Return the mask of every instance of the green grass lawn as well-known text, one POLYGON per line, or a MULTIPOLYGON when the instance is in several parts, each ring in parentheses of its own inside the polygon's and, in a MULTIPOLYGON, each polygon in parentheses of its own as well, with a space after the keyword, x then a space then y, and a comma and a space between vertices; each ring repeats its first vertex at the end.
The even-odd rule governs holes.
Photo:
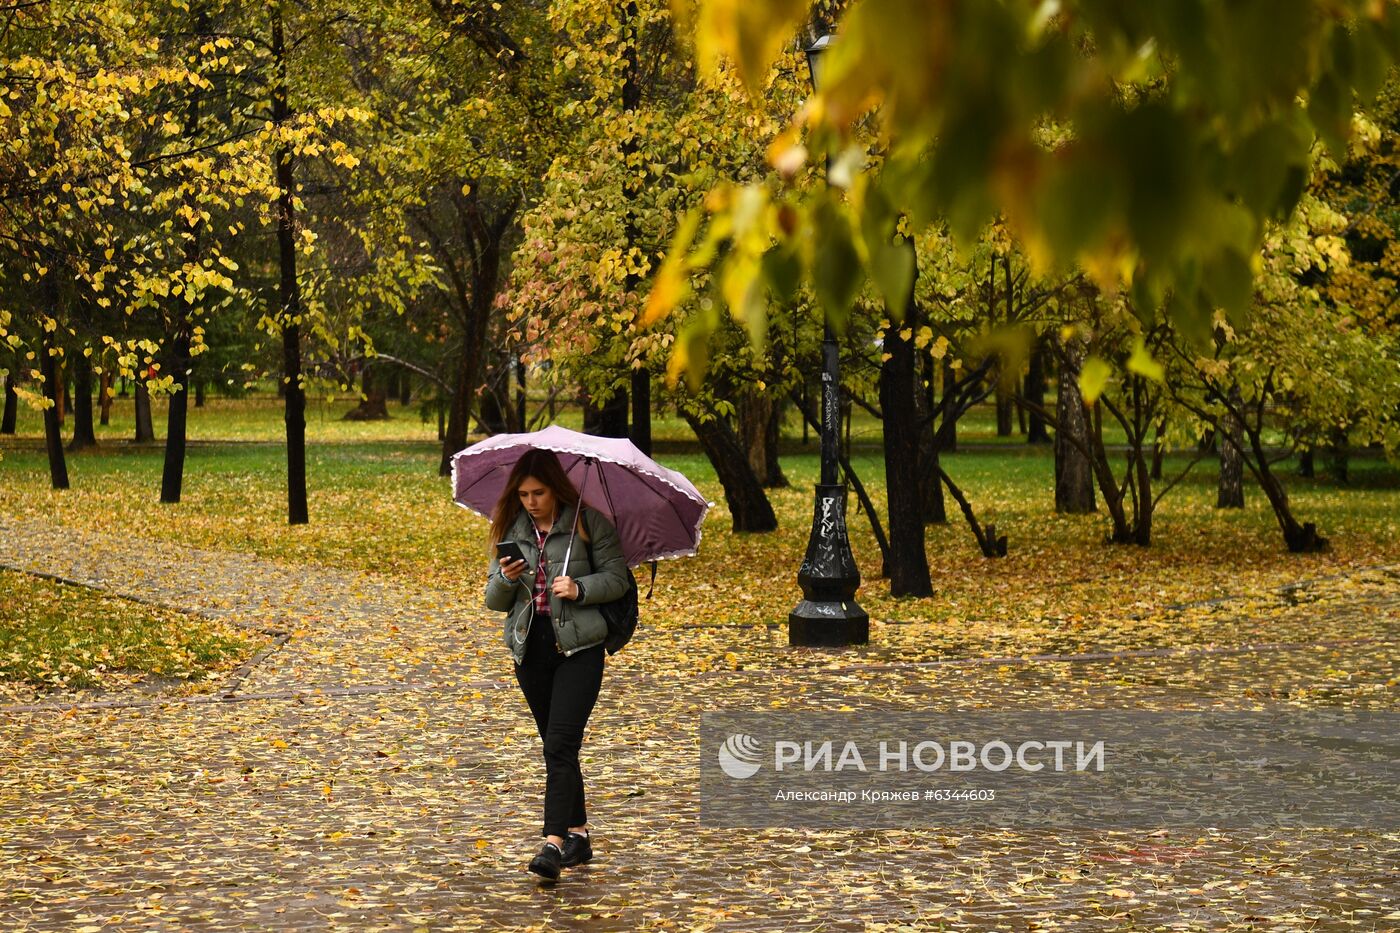
MULTIPOLYGON (((1213 463, 1204 460, 1159 506, 1152 548, 1105 544, 1106 516, 1060 516, 1053 510, 1053 459, 1049 449, 1017 443, 972 447, 943 461, 979 513, 1011 538, 1008 558, 985 560, 951 500, 949 525, 929 527, 926 539, 935 595, 925 600, 893 599, 880 578, 880 557, 868 521, 850 497, 851 539, 864 580, 859 599, 876 621, 929 623, 970 643, 1033 650, 1082 630, 1081 642, 1132 645, 1146 636, 1134 621, 1176 604, 1246 592, 1369 566, 1400 562, 1400 473, 1376 458, 1356 458, 1349 487, 1294 477, 1292 465, 1283 465, 1297 517, 1317 524, 1334 546, 1324 555, 1286 553, 1274 518, 1258 489, 1248 488, 1244 511, 1216 511, 1213 463)), ((6 444, 0 466, 0 514, 249 553, 284 561, 382 573, 459 593, 463 605, 478 605, 486 560, 484 520, 452 504, 447 481, 436 476, 436 428, 405 417, 370 425, 337 422, 329 402, 325 418, 311 418, 308 464, 311 525, 287 527, 280 412, 270 399, 212 402, 192 422, 192 436, 236 435, 265 444, 211 442, 190 449, 182 504, 158 504, 162 450, 113 443, 69 457, 73 488, 60 493, 50 490, 44 454, 33 431, 6 444)), ((715 473, 696 447, 681 443, 684 425, 659 421, 657 437, 669 440, 658 459, 690 476, 716 505, 707 518, 699 557, 663 563, 655 597, 645 608, 649 624, 782 622, 799 597, 795 578, 807 541, 818 464, 815 437, 804 447, 796 429, 784 440, 783 468, 793 486, 771 492, 781 528, 770 535, 734 535, 715 473)), ((877 443, 856 445, 852 461, 883 514, 884 474, 877 443)), ((990 412, 978 410, 963 437, 991 434, 990 412)), ((1166 463, 1169 477, 1188 461, 1173 454, 1166 463)))
POLYGON ((152 675, 173 680, 200 681, 216 671, 230 668, 250 653, 263 636, 109 595, 84 587, 67 585, 21 573, 0 570, 0 679, 44 687, 76 688, 113 687, 152 675))
MULTIPOLYGON (((328 442, 401 441, 437 442, 437 414, 432 404, 413 400, 406 406, 390 400, 386 405, 391 418, 379 421, 345 421, 343 416, 359 403, 351 397, 310 397, 307 410, 307 436, 309 441, 328 442)), ((225 441, 277 442, 285 436, 282 421, 283 401, 270 391, 258 391, 237 400, 210 394, 204 406, 189 405, 187 435, 192 442, 225 441)), ((1023 436, 997 437, 993 406, 986 404, 975 407, 958 422, 959 441, 1015 447, 1025 444, 1023 436)), ((131 397, 113 399, 109 425, 94 428, 100 443, 124 444, 134 436, 134 401, 131 397)), ((859 406, 853 406, 850 429, 852 446, 880 446, 881 422, 859 406)), ((694 437, 685 421, 675 414, 654 414, 653 435, 656 440, 693 442, 694 437)), ((18 407, 17 438, 35 440, 43 438, 42 414, 22 404, 18 407)), ((554 422, 579 431, 582 427, 582 410, 577 404, 558 404, 554 422)), ((152 403, 153 427, 158 440, 165 437, 168 400, 155 398, 152 403)), ((789 407, 782 437, 800 445, 803 434, 802 422, 797 412, 789 407)), ((1122 443, 1122 436, 1111 423, 1105 426, 1109 443, 1122 443)), ((532 399, 529 408, 531 418, 542 408, 542 400, 532 399)), ((71 421, 65 425, 65 435, 71 435, 71 421)))
MULTIPOLYGON (((356 407, 357 401, 346 398, 309 398, 306 416, 308 438, 321 442, 394 440, 431 441, 437 438, 436 415, 431 413, 426 419, 416 403, 406 407, 390 402, 391 419, 384 421, 343 421, 344 414, 356 407)), ((272 393, 254 393, 245 398, 233 399, 210 395, 203 407, 189 404, 187 435, 192 442, 221 441, 278 441, 282 435, 283 402, 272 393)), ((99 443, 122 444, 134 437, 134 401, 130 398, 115 398, 112 405, 109 425, 94 427, 99 443)), ((21 404, 17 412, 17 437, 43 438, 42 414, 21 404)), ((152 403, 153 428, 159 441, 165 438, 168 400, 155 398, 152 403)), ((71 435, 71 420, 66 432, 71 435)), ((95 406, 94 421, 98 420, 95 406)))

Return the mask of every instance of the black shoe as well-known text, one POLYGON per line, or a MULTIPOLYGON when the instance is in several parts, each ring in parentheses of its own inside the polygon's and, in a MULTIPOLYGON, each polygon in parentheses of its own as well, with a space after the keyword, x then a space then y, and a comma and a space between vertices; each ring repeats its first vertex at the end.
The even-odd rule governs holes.
POLYGON ((555 881, 559 878, 561 871, 561 850, 552 843, 546 842, 544 846, 528 865, 529 870, 550 881, 555 881))
POLYGON ((589 836, 573 832, 569 832, 565 838, 561 863, 563 867, 570 867, 590 861, 594 857, 589 836))

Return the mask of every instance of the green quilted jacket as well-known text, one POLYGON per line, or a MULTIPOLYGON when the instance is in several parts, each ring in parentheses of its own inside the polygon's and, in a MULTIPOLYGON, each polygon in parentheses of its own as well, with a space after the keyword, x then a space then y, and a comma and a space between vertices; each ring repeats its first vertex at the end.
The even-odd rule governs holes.
MULTIPOLYGON (((597 605, 621 598, 627 588, 626 565, 616 530, 605 516, 586 506, 580 524, 586 523, 591 536, 592 562, 589 544, 583 540, 581 532, 575 537, 568 574, 582 586, 583 598, 577 601, 560 598, 551 591, 555 576, 564 575, 563 565, 574 515, 573 507, 564 507, 545 539, 548 590, 555 643, 566 656, 606 641, 607 623, 597 605)), ((517 542, 529 561, 529 567, 514 583, 504 576, 495 555, 491 555, 485 593, 486 607, 504 613, 503 638, 516 664, 523 664, 529 627, 534 620, 533 586, 539 559, 536 537, 529 514, 522 511, 505 538, 517 542)))

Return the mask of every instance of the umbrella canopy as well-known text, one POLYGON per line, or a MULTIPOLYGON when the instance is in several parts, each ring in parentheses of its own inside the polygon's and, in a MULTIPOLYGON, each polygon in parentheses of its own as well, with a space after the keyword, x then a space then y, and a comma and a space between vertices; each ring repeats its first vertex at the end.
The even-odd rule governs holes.
POLYGON ((489 518, 519 457, 530 448, 554 450, 564 470, 589 506, 606 515, 616 528, 629 567, 648 561, 695 555, 698 548, 704 514, 711 505, 686 477, 651 460, 628 439, 592 436, 554 425, 535 432, 495 435, 456 453, 452 459, 453 496, 456 504, 489 518))

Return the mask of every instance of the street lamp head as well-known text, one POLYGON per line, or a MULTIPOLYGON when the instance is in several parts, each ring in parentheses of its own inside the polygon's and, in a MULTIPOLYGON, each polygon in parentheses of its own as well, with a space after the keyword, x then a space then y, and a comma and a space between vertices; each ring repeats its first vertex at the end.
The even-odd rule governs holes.
POLYGON ((815 90, 821 90, 822 60, 831 42, 831 35, 822 35, 810 46, 805 50, 812 84, 815 90))

